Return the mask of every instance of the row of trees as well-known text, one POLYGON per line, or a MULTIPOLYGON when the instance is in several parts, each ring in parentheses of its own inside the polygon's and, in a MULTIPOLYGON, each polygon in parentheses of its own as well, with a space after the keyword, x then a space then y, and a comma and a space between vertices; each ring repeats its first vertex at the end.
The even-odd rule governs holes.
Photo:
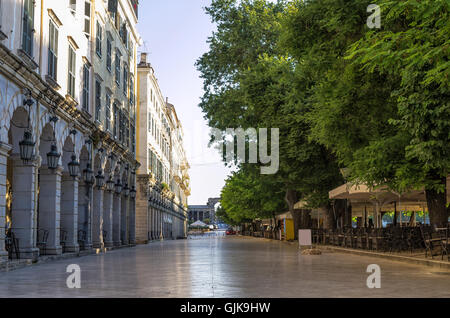
POLYGON ((446 180, 450 165, 450 125, 449 70, 450 31, 449 2, 445 0, 376 0, 381 9, 381 29, 370 29, 366 23, 370 15, 366 9, 374 0, 311 0, 307 1, 213 0, 206 11, 218 28, 209 39, 210 49, 196 63, 204 81, 204 95, 200 105, 210 126, 224 131, 228 128, 280 128, 280 169, 276 175, 261 175, 257 166, 236 160, 237 170, 227 181, 222 193, 222 214, 235 223, 260 217, 269 217, 288 208, 293 215, 296 227, 306 226, 308 214, 294 209, 295 203, 303 199, 310 208, 321 208, 326 214, 325 227, 336 227, 336 220, 344 211, 345 204, 331 206, 329 191, 344 183, 341 168, 349 170, 348 181, 386 187, 399 194, 414 189, 425 188, 431 224, 447 223, 449 215, 446 197, 446 180))

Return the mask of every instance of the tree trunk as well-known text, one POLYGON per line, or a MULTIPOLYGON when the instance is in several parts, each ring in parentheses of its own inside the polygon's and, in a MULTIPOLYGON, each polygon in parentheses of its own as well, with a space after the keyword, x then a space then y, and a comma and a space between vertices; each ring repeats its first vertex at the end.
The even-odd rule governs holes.
POLYGON ((289 188, 286 192, 285 199, 287 203, 289 208, 289 212, 290 212, 293 218, 294 226, 294 237, 297 241, 298 237, 298 230, 304 226, 303 224, 305 223, 304 218, 303 211, 294 208, 296 203, 299 201, 297 191, 290 189, 289 188))
MULTIPOLYGON (((430 218, 430 223, 433 227, 435 225, 439 227, 443 227, 447 226, 448 222, 448 211, 446 205, 446 188, 445 186, 445 191, 440 193, 434 189, 426 189, 426 196, 427 202, 430 218)), ((443 178, 441 182, 446 185, 446 178, 443 178)))
POLYGON ((395 227, 397 227, 398 221, 397 223, 398 215, 397 206, 397 202, 394 202, 394 210, 393 225, 395 227))
POLYGON ((331 206, 329 205, 319 208, 319 209, 322 215, 324 215, 324 229, 336 229, 336 220, 334 212, 331 206))

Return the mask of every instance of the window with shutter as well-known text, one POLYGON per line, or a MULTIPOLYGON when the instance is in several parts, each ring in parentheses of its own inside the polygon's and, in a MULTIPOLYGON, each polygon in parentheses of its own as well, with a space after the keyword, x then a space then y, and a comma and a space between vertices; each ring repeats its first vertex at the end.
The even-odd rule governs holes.
POLYGON ((96 80, 95 85, 95 108, 96 106, 95 119, 99 122, 101 122, 101 84, 99 80, 96 80))
POLYGON ((24 0, 23 5, 23 23, 22 30, 22 50, 27 53, 31 58, 33 54, 33 43, 34 21, 34 0, 24 0))
POLYGON ((49 26, 49 38, 48 59, 48 75, 51 77, 56 81, 57 79, 57 62, 58 40, 58 30, 54 22, 50 19, 49 26))
POLYGON ((106 101, 105 120, 105 126, 106 130, 111 131, 111 96, 109 92, 107 92, 106 97, 106 101))
POLYGON ((90 79, 90 75, 89 66, 85 64, 83 68, 83 91, 82 102, 82 106, 85 111, 89 111, 89 97, 90 79))
POLYGON ((121 55, 120 51, 117 50, 116 52, 115 61, 115 80, 117 85, 120 86, 121 74, 121 55))
POLYGON ((111 74, 112 68, 112 43, 110 38, 108 36, 107 39, 107 59, 106 63, 107 69, 111 74))
POLYGON ((75 97, 75 82, 76 56, 74 48, 70 45, 69 44, 68 71, 68 94, 73 97, 75 97))
POLYGON ((100 57, 102 57, 102 49, 103 33, 103 29, 100 23, 98 21, 96 24, 96 54, 100 57))
POLYGON ((85 1, 85 10, 84 15, 85 13, 84 24, 84 32, 86 35, 90 35, 91 31, 90 33, 91 26, 90 28, 91 18, 91 3, 87 1, 85 1))

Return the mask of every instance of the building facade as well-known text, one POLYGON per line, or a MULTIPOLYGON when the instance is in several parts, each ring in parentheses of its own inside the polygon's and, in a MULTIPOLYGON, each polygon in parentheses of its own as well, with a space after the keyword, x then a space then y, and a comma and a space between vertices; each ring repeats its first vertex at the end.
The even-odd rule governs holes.
POLYGON ((136 49, 140 41, 136 26, 138 20, 137 1, 123 0, 46 0, 0 0, 0 230, 0 261, 10 258, 36 259, 41 255, 59 255, 66 252, 135 244, 135 174, 140 165, 136 159, 136 145, 135 140, 137 87, 136 82, 136 49))
POLYGON ((185 238, 187 226, 187 199, 190 194, 189 176, 188 171, 189 167, 183 145, 183 130, 174 107, 165 100, 159 87, 153 68, 147 60, 147 54, 142 53, 140 62, 138 66, 138 92, 139 99, 137 113, 138 128, 137 149, 137 158, 141 165, 138 170, 137 183, 136 216, 137 221, 136 238, 138 243, 146 243, 153 240, 185 238))
POLYGON ((188 207, 189 213, 189 222, 203 221, 201 222, 210 221, 206 223, 212 224, 216 224, 220 221, 216 217, 216 205, 220 202, 220 198, 209 198, 207 205, 191 205, 188 207))

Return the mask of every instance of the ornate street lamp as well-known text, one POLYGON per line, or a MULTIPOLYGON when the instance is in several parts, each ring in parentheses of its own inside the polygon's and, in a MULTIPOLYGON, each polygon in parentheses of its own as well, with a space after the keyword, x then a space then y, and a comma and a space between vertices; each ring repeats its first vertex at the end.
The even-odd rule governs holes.
POLYGON ((61 155, 58 151, 58 149, 56 143, 55 130, 56 132, 56 124, 58 120, 58 117, 54 116, 50 118, 50 122, 54 123, 53 124, 53 138, 51 147, 51 151, 47 154, 47 165, 49 169, 54 170, 58 167, 59 160, 61 156, 61 155))
POLYGON ((115 184, 111 176, 110 178, 106 183, 106 188, 108 192, 113 192, 114 190, 115 184))
POLYGON ((25 165, 26 164, 28 163, 33 159, 34 155, 34 152, 35 142, 33 141, 32 134, 30 131, 25 131, 23 140, 19 142, 20 150, 20 156, 25 165))
POLYGON ((22 128, 25 128, 24 136, 23 140, 19 142, 20 150, 20 156, 24 164, 28 164, 34 157, 34 148, 36 143, 33 142, 33 138, 32 133, 30 127, 30 118, 31 106, 33 106, 34 102, 31 98, 31 92, 28 88, 26 94, 27 98, 23 100, 23 105, 28 107, 28 111, 27 126, 22 128))
POLYGON ((115 191, 117 195, 120 195, 122 192, 123 186, 119 178, 117 182, 115 185, 115 191))
POLYGON ((134 185, 130 191, 130 195, 131 199, 135 199, 136 197, 136 193, 137 193, 135 188, 134 185))
POLYGON ((85 183, 89 185, 93 184, 93 180, 94 178, 93 173, 94 175, 93 169, 92 171, 90 163, 88 163, 86 169, 83 170, 83 178, 85 183))
POLYGON ((47 164, 49 169, 54 170, 58 167, 59 157, 60 159, 61 155, 57 150, 58 150, 56 145, 52 145, 51 147, 51 151, 48 153, 47 154, 47 164))
POLYGON ((123 189, 124 195, 125 197, 129 197, 130 193, 130 189, 128 185, 129 184, 125 184, 125 187, 123 189))
POLYGON ((103 188, 103 187, 105 184, 105 178, 102 174, 102 172, 103 171, 99 170, 98 174, 95 176, 97 188, 99 189, 103 188))
POLYGON ((79 176, 80 164, 76 159, 76 156, 74 155, 72 156, 72 160, 68 165, 69 173, 71 177, 75 178, 79 176))

